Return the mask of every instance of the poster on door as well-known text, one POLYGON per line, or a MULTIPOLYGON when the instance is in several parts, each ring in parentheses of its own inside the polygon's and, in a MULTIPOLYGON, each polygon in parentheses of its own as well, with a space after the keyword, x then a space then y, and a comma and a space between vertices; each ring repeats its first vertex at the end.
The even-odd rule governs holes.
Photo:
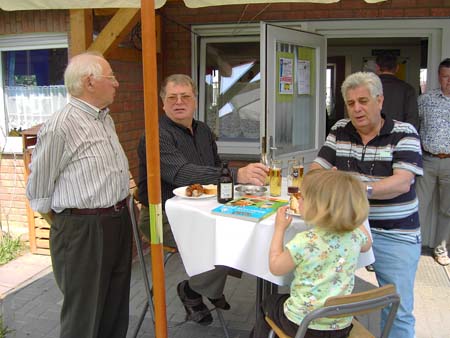
MULTIPOLYGON (((293 65, 294 61, 294 57, 284 57, 280 56, 279 59, 279 94, 284 94, 293 95, 294 89, 293 65)), ((283 53, 286 54, 288 53, 283 53)))
POLYGON ((297 63, 297 82, 298 94, 301 95, 309 95, 310 93, 310 80, 311 68, 310 61, 308 60, 298 60, 297 63))

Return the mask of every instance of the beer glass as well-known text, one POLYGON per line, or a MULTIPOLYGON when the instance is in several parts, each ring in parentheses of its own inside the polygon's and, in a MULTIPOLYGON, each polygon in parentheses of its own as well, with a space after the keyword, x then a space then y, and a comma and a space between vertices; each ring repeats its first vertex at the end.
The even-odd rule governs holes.
POLYGON ((278 160, 272 160, 272 161, 269 173, 270 187, 270 196, 272 196, 276 197, 281 195, 282 175, 282 171, 281 167, 282 165, 282 161, 278 160))
POLYGON ((302 156, 301 161, 301 163, 299 165, 297 169, 298 173, 298 177, 297 184, 299 189, 301 189, 301 187, 304 175, 304 159, 302 156))
POLYGON ((287 188, 288 194, 298 193, 300 187, 299 183, 300 175, 300 166, 298 161, 294 159, 290 159, 292 160, 288 160, 288 164, 287 183, 287 188))

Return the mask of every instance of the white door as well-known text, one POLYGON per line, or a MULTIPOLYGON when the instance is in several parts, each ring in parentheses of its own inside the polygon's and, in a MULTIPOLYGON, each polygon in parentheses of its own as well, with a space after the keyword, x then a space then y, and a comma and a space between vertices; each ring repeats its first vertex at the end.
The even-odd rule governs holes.
POLYGON ((326 89, 325 85, 326 63, 326 38, 319 34, 311 33, 261 22, 261 105, 261 144, 262 152, 266 151, 267 156, 283 160, 283 166, 287 167, 287 160, 293 158, 300 160, 304 159, 305 165, 311 163, 325 139, 326 89))

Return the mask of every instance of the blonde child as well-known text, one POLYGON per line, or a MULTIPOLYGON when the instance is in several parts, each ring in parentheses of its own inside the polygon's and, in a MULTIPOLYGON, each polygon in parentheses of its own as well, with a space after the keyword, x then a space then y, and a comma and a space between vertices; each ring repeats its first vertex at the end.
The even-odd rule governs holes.
MULTIPOLYGON (((290 294, 275 294, 268 297, 262 306, 263 315, 259 315, 251 336, 258 338, 267 337, 270 329, 263 317, 267 315, 290 336, 294 337, 299 324, 307 313, 323 306, 327 297, 350 294, 354 286, 354 275, 360 253, 369 250, 371 246, 371 239, 363 223, 367 219, 369 206, 365 190, 361 182, 349 173, 333 170, 314 170, 305 175, 302 187, 302 196, 299 200, 300 211, 306 223, 312 225, 311 229, 299 233, 283 248, 284 233, 293 219, 286 214, 287 207, 280 208, 277 212, 274 231, 269 254, 269 270, 275 275, 284 275, 294 270, 294 278, 290 287, 290 294)), ((351 329, 351 317, 343 318, 324 318, 312 322, 305 337, 331 337, 336 338, 347 337, 351 329)))

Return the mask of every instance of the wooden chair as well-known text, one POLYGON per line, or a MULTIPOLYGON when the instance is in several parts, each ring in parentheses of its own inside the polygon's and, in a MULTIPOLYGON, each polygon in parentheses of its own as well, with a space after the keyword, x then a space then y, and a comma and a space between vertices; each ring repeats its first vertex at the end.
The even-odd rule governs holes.
MULTIPOLYGON (((129 209, 135 243, 145 288, 147 299, 139 317, 136 327, 132 334, 132 338, 136 338, 142 325, 143 321, 148 310, 150 311, 153 325, 154 325, 154 321, 153 292, 153 287, 149 278, 144 258, 141 234, 138 225, 138 209, 136 203, 136 198, 137 194, 135 190, 128 199, 128 209, 129 209)), ((178 252, 177 248, 174 247, 164 246, 163 249, 165 253, 164 258, 164 267, 172 256, 178 252)), ((225 338, 230 338, 228 330, 222 313, 219 309, 215 308, 218 318, 224 332, 225 338)))
MULTIPOLYGON (((331 317, 345 317, 351 315, 360 315, 379 310, 385 307, 390 306, 389 314, 382 333, 381 338, 387 338, 393 323, 400 302, 400 298, 393 284, 388 284, 384 286, 367 291, 352 294, 344 296, 331 297, 327 299, 323 307, 315 310, 306 315, 300 325, 296 333, 295 338, 303 338, 311 321, 318 318, 331 317)), ((371 333, 359 322, 354 318, 352 322, 353 327, 348 338, 375 338, 375 336, 371 333)), ((282 331, 267 315, 265 319, 271 328, 268 338, 274 338, 275 334, 281 338, 291 338, 282 331)))

